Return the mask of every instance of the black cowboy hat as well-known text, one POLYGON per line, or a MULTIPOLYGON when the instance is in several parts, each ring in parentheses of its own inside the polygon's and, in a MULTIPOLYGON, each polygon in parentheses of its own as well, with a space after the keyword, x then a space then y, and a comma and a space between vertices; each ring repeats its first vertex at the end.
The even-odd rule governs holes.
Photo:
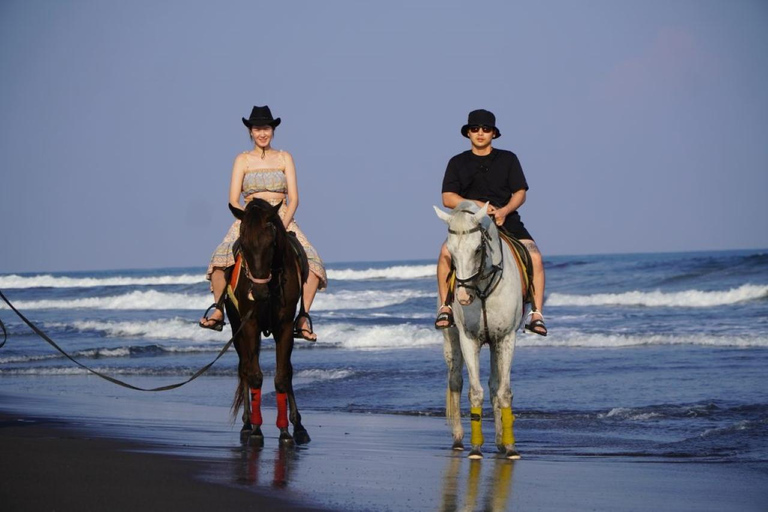
POLYGON ((468 121, 466 125, 462 126, 461 133, 463 136, 468 138, 468 132, 471 127, 476 126, 486 126, 494 129, 493 139, 497 138, 501 136, 501 134, 495 124, 496 120, 494 115, 492 112, 482 109, 478 110, 475 110, 469 113, 468 117, 468 121))
POLYGON ((259 106, 254 106, 248 119, 242 118, 244 125, 250 129, 255 126, 270 126, 275 129, 281 122, 281 118, 274 119, 268 106, 258 107, 259 106))

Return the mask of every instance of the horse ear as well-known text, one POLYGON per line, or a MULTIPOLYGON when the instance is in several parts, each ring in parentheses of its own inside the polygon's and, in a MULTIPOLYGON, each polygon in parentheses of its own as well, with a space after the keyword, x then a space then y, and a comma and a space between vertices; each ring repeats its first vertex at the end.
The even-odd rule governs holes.
POLYGON ((228 203, 229 208, 231 212, 237 219, 242 221, 244 214, 244 210, 235 207, 230 203, 228 203))
POLYGON ((480 223, 483 217, 487 215, 487 212, 489 204, 487 201, 484 206, 476 213, 472 217, 479 223, 480 223))
POLYGON ((445 212, 441 209, 436 206, 432 205, 438 217, 442 220, 447 224, 449 223, 451 219, 451 215, 445 212))
POLYGON ((273 216, 278 216, 280 208, 282 207, 283 203, 283 201, 271 208, 270 215, 270 216, 275 215, 273 216))

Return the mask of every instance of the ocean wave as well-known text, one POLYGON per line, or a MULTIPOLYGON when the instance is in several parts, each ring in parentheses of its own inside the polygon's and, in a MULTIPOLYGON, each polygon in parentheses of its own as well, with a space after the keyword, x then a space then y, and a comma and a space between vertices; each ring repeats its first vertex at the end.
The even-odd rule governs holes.
POLYGON ((386 290, 341 291, 334 293, 318 293, 312 306, 312 311, 352 310, 359 309, 376 309, 401 304, 409 300, 428 297, 434 297, 436 293, 414 290, 404 289, 400 290, 386 290))
POLYGON ((656 335, 610 334, 591 334, 576 332, 569 332, 563 333, 551 332, 546 338, 531 334, 525 334, 517 337, 517 345, 523 347, 561 347, 584 348, 620 348, 642 346, 698 345, 703 346, 745 348, 768 347, 768 337, 759 335, 755 336, 725 336, 704 334, 700 335, 687 334, 683 335, 660 334, 656 335))
MULTIPOLYGON (((13 304, 20 310, 59 309, 138 310, 198 310, 202 312, 210 304, 211 298, 209 294, 193 295, 178 293, 150 291, 136 291, 114 296, 73 299, 40 300, 30 301, 18 301, 13 304)), ((432 297, 434 293, 403 289, 383 291, 370 290, 354 291, 342 291, 334 293, 321 293, 317 295, 313 307, 313 311, 330 311, 334 310, 382 308, 403 303, 411 299, 417 298, 432 297)), ((6 304, 0 304, 0 309, 7 308, 6 304)))
POLYGON ((123 277, 119 276, 98 278, 94 277, 77 277, 55 276, 48 274, 44 274, 32 276, 22 276, 12 274, 8 275, 0 275, 0 289, 56 288, 84 288, 120 286, 183 285, 201 283, 205 281, 204 275, 185 274, 176 276, 164 275, 145 277, 123 277))
MULTIPOLYGON (((221 332, 200 328, 196 321, 178 318, 147 321, 76 321, 67 324, 61 323, 49 323, 45 326, 60 329, 74 329, 81 332, 97 332, 107 337, 120 338, 133 338, 167 340, 179 340, 201 342, 226 342, 231 336, 231 332, 226 328, 221 332)), ((170 347, 166 350, 181 350, 178 348, 170 347)))
POLYGON ((304 380, 315 381, 327 381, 344 379, 355 375, 354 371, 347 369, 305 369, 294 373, 294 377, 304 380))
POLYGON ((209 295, 190 295, 186 294, 161 292, 151 290, 147 291, 135 291, 119 295, 102 297, 93 297, 77 299, 44 300, 28 301, 16 301, 13 305, 20 310, 57 309, 89 309, 112 310, 199 310, 203 310, 209 305, 211 300, 209 295))
POLYGON ((355 325, 344 323, 316 326, 317 337, 325 343, 347 349, 370 350, 409 348, 442 344, 444 338, 432 328, 421 325, 406 324, 382 326, 373 325, 355 325))
MULTIPOLYGON (((70 354, 74 359, 91 359, 120 358, 136 356, 157 355, 166 354, 218 352, 221 347, 216 345, 206 346, 193 346, 171 347, 153 344, 153 345, 128 346, 114 347, 103 347, 91 349, 75 351, 70 354)), ((34 355, 25 356, 21 355, 4 357, 0 358, 0 364, 7 364, 30 363, 60 359, 65 359, 66 357, 57 352, 52 354, 34 355)))
POLYGON ((382 268, 369 268, 364 270, 344 269, 340 269, 336 270, 332 269, 327 270, 329 279, 338 280, 362 280, 385 279, 411 279, 434 278, 436 269, 435 263, 425 265, 401 265, 382 268))
POLYGON ((556 293, 552 293, 547 297, 546 304, 550 306, 618 306, 671 307, 681 307, 698 308, 720 306, 768 298, 768 285, 759 285, 746 284, 739 287, 724 291, 710 291, 690 290, 678 292, 664 292, 660 291, 646 292, 635 291, 615 294, 576 295, 556 293))

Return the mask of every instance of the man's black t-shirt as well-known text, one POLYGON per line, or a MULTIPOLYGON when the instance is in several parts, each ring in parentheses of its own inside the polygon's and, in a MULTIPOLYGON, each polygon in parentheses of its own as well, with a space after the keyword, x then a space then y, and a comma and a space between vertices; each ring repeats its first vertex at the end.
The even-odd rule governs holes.
MULTIPOLYGON (((488 202, 498 208, 506 205, 514 193, 522 189, 529 190, 522 168, 516 155, 510 151, 493 148, 488 156, 477 156, 469 150, 454 156, 449 162, 443 179, 442 192, 450 192, 455 193, 466 199, 488 202)), ((530 238, 522 224, 519 214, 516 210, 506 218, 504 225, 506 229, 520 238, 530 238)))

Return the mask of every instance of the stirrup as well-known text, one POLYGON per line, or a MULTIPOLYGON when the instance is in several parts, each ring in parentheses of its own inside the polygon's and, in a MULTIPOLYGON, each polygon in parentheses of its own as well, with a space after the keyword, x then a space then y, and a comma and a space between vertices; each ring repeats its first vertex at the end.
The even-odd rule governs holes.
POLYGON ((294 322, 294 326, 293 333, 294 338, 298 338, 306 340, 306 341, 315 342, 318 340, 316 339, 308 338, 304 333, 314 334, 313 325, 312 319, 308 313, 304 312, 300 312, 297 316, 294 322), (306 318, 309 325, 309 329, 305 328, 300 328, 299 325, 301 318, 306 318))
POLYGON ((539 315, 541 317, 528 323, 524 325, 525 332, 542 336, 546 337, 548 333, 548 330, 544 322, 544 318, 543 314, 539 311, 531 310, 525 317, 532 317, 534 313, 539 315), (534 329, 539 328, 543 329, 543 333, 534 329))
POLYGON ((444 304, 439 307, 437 316, 435 322, 435 329, 439 330, 443 330, 448 329, 455 326, 452 307, 448 304, 444 304), (439 310, 444 308, 448 308, 450 312, 440 312, 439 310), (441 322, 447 322, 447 325, 437 325, 441 322))
POLYGON ((224 311, 223 306, 219 303, 214 303, 208 307, 203 316, 205 320, 201 320, 199 323, 200 327, 213 330, 219 332, 221 332, 226 324, 224 320, 224 311), (212 320, 215 322, 212 324, 208 324, 202 323, 206 320, 210 320, 208 317, 208 313, 213 309, 221 311, 222 315, 222 320, 212 320))

